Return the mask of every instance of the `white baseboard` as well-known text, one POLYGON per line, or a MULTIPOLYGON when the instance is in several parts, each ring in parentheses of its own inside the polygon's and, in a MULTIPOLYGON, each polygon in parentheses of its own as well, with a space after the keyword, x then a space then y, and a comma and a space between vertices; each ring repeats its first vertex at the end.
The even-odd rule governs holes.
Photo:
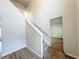
POLYGON ((29 49, 39 57, 41 58, 44 57, 40 55, 28 46, 26 47, 29 49))
POLYGON ((66 55, 73 57, 77 59, 79 59, 78 56, 73 55, 69 53, 65 52, 66 55))
POLYGON ((23 46, 14 50, 9 52, 2 55, 0 56, 3 57, 14 52, 26 47, 26 46, 27 45, 23 46))

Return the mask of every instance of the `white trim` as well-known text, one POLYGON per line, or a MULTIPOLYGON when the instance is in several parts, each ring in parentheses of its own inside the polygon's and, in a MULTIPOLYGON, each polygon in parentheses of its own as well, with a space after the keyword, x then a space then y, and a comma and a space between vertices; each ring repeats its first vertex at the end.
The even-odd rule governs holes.
POLYGON ((43 35, 43 33, 36 28, 30 21, 26 19, 26 20, 37 32, 41 35, 43 35))
POLYGON ((25 46, 27 45, 23 46, 17 49, 10 52, 6 53, 0 56, 3 57, 12 53, 19 50, 24 48, 28 46, 25 46))
POLYGON ((78 56, 73 55, 64 51, 66 55, 68 55, 77 59, 78 59, 78 56))
POLYGON ((38 56, 38 57, 42 58, 41 55, 40 55, 33 50, 28 46, 26 47, 38 56))
POLYGON ((41 35, 41 59, 43 56, 43 35, 41 35))

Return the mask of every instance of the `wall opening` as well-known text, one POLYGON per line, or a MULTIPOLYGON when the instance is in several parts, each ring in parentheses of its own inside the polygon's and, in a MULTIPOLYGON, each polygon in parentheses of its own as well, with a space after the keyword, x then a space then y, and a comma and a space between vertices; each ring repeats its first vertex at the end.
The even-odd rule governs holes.
POLYGON ((58 18, 51 19, 50 22, 50 31, 51 37, 58 38, 63 38, 63 26, 62 21, 62 17, 56 17, 58 18))
POLYGON ((51 47, 53 47, 57 49, 61 49, 59 50, 63 51, 63 28, 62 17, 58 17, 56 18, 50 19, 50 30, 51 42, 51 47))

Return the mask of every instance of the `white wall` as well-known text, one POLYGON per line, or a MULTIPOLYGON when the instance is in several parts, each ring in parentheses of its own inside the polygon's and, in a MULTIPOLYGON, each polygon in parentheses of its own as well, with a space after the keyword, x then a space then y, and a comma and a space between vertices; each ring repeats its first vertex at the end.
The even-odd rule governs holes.
POLYGON ((78 45, 77 34, 77 27, 76 14, 76 3, 75 5, 76 1, 74 0, 66 0, 64 4, 65 4, 64 10, 65 8, 63 19, 64 35, 64 40, 63 38, 64 42, 64 49, 65 53, 73 57, 78 57, 78 48, 77 50, 78 45))
POLYGON ((78 39, 78 58, 79 56, 79 0, 76 0, 77 6, 77 30, 78 32, 77 31, 78 39))
POLYGON ((49 21, 50 19, 62 16, 63 17, 63 21, 64 33, 64 40, 63 38, 64 42, 63 40, 64 44, 64 50, 66 54, 74 56, 78 56, 77 43, 78 43, 77 40, 77 31, 76 33, 77 29, 77 28, 76 24, 77 26, 76 21, 76 9, 75 11, 76 7, 75 1, 76 2, 75 0, 42 0, 43 6, 42 4, 42 8, 41 6, 35 15, 34 19, 33 19, 37 25, 38 23, 39 25, 45 32, 49 34, 50 32, 49 21))
POLYGON ((0 18, 0 41, 1 39, 1 16, 0 18))
POLYGON ((51 37, 59 38, 63 38, 63 30, 62 23, 55 23, 51 24, 51 29, 50 27, 51 33, 51 37))
POLYGON ((50 5, 49 7, 50 3, 49 5, 50 1, 46 0, 40 0, 42 1, 41 5, 43 6, 39 7, 39 9, 34 16, 34 19, 33 19, 35 23, 39 25, 45 32, 49 34, 50 29, 49 26, 49 18, 50 14, 49 16, 50 12, 50 5))
POLYGON ((36 24, 40 24, 39 25, 45 32, 49 34, 50 33, 50 29, 49 25, 50 27, 49 21, 50 19, 62 16, 63 14, 63 8, 64 10, 63 6, 64 2, 63 4, 64 1, 62 0, 39 0, 41 1, 40 5, 41 5, 38 9, 38 10, 34 16, 35 16, 34 19, 33 19, 36 24))
MULTIPOLYGON (((63 9, 62 11, 63 7, 63 3, 62 5, 63 1, 63 0, 58 1, 60 0, 39 0, 40 2, 39 6, 40 4, 39 8, 35 9, 37 10, 33 16, 33 21, 38 25, 39 25, 40 28, 48 34, 50 35, 50 21, 49 20, 53 18, 60 17, 63 13, 63 9)), ((51 42, 50 38, 49 41, 50 42, 51 42)), ((36 4, 36 6, 37 6, 37 5, 36 4)))
POLYGON ((41 57, 41 34, 34 29, 27 21, 26 24, 27 32, 26 30, 27 43, 27 47, 29 48, 40 57, 41 57))
POLYGON ((25 19, 22 14, 18 11, 19 10, 15 8, 9 1, 10 0, 0 0, 0 5, 1 3, 0 7, 0 11, 2 14, 1 13, 2 19, 2 26, 3 24, 2 29, 3 29, 2 32, 2 55, 5 55, 15 51, 22 48, 26 47, 25 33, 25 19))

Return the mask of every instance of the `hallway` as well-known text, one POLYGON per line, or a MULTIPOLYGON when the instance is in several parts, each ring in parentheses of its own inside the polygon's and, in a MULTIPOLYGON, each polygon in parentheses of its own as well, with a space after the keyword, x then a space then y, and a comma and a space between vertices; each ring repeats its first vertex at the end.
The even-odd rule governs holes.
POLYGON ((53 42, 52 43, 52 47, 49 47, 45 53, 44 54, 44 58, 42 59, 76 59, 71 57, 70 57, 66 55, 65 54, 63 50, 63 40, 61 39, 53 39, 53 38, 51 39, 55 41, 53 42))

